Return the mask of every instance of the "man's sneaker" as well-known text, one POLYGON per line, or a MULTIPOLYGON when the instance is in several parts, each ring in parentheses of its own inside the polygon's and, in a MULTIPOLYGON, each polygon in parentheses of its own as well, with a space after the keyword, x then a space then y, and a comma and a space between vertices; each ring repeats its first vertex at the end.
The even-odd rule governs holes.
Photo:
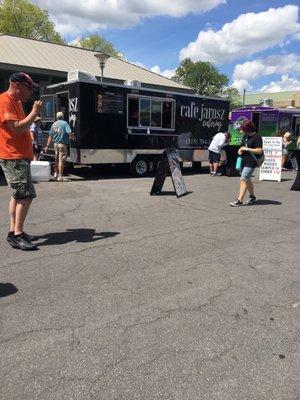
POLYGON ((54 175, 54 179, 57 179, 58 177, 58 173, 55 172, 54 175))
POLYGON ((39 239, 37 236, 28 234, 24 232, 23 233, 23 234, 26 239, 26 240, 30 242, 35 241, 39 239))
POLYGON ((241 201, 237 199, 233 202, 229 203, 230 205, 230 206, 234 207, 238 207, 243 206, 243 202, 241 202, 241 201))
POLYGON ((14 234, 14 232, 10 232, 12 231, 8 232, 7 237, 6 239, 9 244, 12 245, 13 238, 14 234))
POLYGON ((247 200, 246 205, 250 205, 256 202, 256 197, 255 196, 251 196, 250 194, 248 201, 247 200))
POLYGON ((71 180, 63 176, 59 176, 57 179, 57 181, 62 182, 68 182, 71 180))
POLYGON ((23 232, 21 234, 13 236, 10 242, 10 245, 14 248, 20 249, 25 251, 36 250, 37 250, 38 246, 34 244, 27 240, 26 241, 26 237, 23 232))
MULTIPOLYGON (((31 242, 32 241, 38 240, 38 237, 33 235, 30 235, 24 232, 23 233, 23 234, 27 241, 31 242)), ((14 235, 14 232, 12 231, 10 231, 7 236, 7 239, 6 239, 8 243, 10 243, 14 235)))

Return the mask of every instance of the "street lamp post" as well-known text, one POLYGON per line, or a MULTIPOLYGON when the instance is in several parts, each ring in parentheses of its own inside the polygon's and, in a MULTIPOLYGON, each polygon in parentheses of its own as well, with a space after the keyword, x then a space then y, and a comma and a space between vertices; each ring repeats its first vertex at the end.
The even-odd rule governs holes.
POLYGON ((101 83, 103 80, 103 72, 105 65, 106 62, 110 56, 110 55, 103 53, 97 53, 93 55, 97 58, 101 71, 101 83))

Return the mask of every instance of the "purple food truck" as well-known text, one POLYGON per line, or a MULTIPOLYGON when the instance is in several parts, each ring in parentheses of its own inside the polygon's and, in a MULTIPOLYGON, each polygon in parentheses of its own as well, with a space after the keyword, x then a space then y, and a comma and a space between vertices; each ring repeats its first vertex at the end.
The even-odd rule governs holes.
POLYGON ((249 106, 247 107, 239 108, 232 111, 231 118, 231 124, 230 128, 231 136, 231 140, 230 144, 236 146, 240 144, 242 136, 238 131, 238 129, 243 121, 247 119, 251 120, 256 127, 258 133, 262 136, 276 136, 280 131, 284 133, 288 131, 291 132, 293 139, 293 143, 290 148, 295 150, 297 139, 300 135, 300 109, 292 107, 282 108, 278 108, 267 106, 249 106))

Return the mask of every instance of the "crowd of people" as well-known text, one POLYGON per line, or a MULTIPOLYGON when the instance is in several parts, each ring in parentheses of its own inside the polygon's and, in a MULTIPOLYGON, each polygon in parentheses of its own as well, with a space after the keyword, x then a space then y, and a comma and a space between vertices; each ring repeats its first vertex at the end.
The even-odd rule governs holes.
MULTIPOLYGON (((37 250, 37 245, 33 243, 36 238, 24 232, 24 223, 32 201, 37 196, 32 180, 30 166, 31 160, 38 161, 43 147, 43 133, 41 127, 42 120, 40 116, 43 103, 39 100, 35 101, 29 114, 25 116, 22 104, 31 98, 32 91, 40 86, 27 74, 22 72, 11 74, 8 90, 0 95, 0 163, 11 191, 11 195, 9 203, 9 211, 10 227, 7 236, 8 243, 14 248, 25 250, 37 250)), ((262 137, 256 132, 255 125, 249 120, 244 120, 239 129, 243 136, 238 154, 241 159, 239 192, 236 199, 229 204, 233 207, 239 207, 244 205, 243 201, 248 191, 249 197, 245 204, 250 205, 256 202, 256 198, 251 178, 263 151, 262 137)), ((64 119, 64 114, 59 110, 56 115, 56 120, 51 127, 44 152, 47 153, 51 142, 54 142, 55 158, 55 167, 54 178, 63 183, 68 180, 63 174, 68 152, 68 146, 69 140, 76 140, 68 123, 64 119)), ((213 138, 209 147, 209 163, 211 176, 217 176, 221 160, 221 151, 230 141, 230 132, 219 132, 213 138)), ((285 165, 289 159, 290 155, 289 147, 292 142, 292 135, 286 131, 283 135, 282 169, 285 169, 285 165)), ((296 144, 300 147, 300 138, 296 144)))

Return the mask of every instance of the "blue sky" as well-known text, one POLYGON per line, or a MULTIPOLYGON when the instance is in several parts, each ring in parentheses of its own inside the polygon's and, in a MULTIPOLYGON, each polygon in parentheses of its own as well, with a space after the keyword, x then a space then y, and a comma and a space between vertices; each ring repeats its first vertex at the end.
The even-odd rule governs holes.
POLYGON ((230 83, 241 91, 245 88, 251 92, 268 91, 300 90, 300 38, 299 1, 268 0, 264 1, 224 0, 173 0, 167 3, 160 0, 87 0, 82 4, 76 4, 71 0, 65 0, 63 4, 57 0, 34 0, 40 7, 48 9, 51 19, 56 23, 56 28, 69 41, 97 32, 102 36, 112 42, 116 49, 124 53, 127 60, 170 77, 182 59, 189 57, 194 61, 212 61, 222 73, 229 77, 230 83))

